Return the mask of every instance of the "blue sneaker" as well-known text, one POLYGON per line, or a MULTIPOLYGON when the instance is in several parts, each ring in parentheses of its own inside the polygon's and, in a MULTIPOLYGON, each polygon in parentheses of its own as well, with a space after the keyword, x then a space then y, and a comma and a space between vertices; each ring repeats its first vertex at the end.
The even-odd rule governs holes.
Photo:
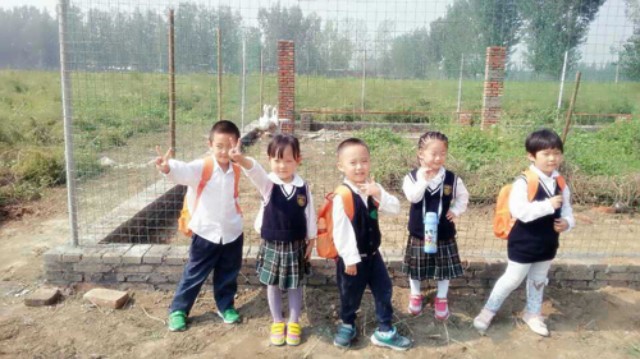
POLYGON ((342 348, 349 348, 357 333, 355 325, 349 326, 344 324, 340 324, 337 329, 336 335, 335 335, 333 343, 336 346, 342 348))
POLYGON ((378 330, 375 331, 371 337, 372 343, 378 346, 391 348, 391 349, 403 351, 409 349, 412 345, 411 340, 397 333, 396 327, 393 327, 392 331, 386 332, 381 332, 378 330))

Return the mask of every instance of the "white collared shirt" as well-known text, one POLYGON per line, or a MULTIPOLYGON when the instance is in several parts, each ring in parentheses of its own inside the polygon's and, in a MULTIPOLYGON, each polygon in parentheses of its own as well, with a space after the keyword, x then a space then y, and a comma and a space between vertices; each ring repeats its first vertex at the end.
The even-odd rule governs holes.
POLYGON ((175 183, 188 186, 186 197, 191 219, 188 226, 197 235, 211 242, 225 244, 233 242, 243 233, 243 222, 241 214, 237 212, 234 194, 234 173, 231 164, 225 173, 213 157, 214 165, 211 177, 203 189, 197 208, 194 209, 197 188, 200 182, 204 164, 204 159, 198 159, 187 163, 177 160, 169 159, 170 172, 164 176, 175 183))
MULTIPOLYGON (((285 183, 273 172, 267 174, 263 167, 254 159, 248 157, 253 163, 251 169, 242 169, 259 191, 262 197, 262 205, 259 210, 258 214, 254 223, 254 229, 259 233, 261 233, 262 222, 264 213, 264 209, 269 202, 272 191, 276 188, 283 188, 285 196, 291 195, 297 188, 305 186, 303 179, 295 173, 293 180, 289 183, 285 183)), ((308 199, 305 211, 307 233, 306 238, 308 240, 317 238, 317 222, 315 208, 312 195, 307 185, 307 193, 308 199)))
MULTIPOLYGON (((333 199, 332 215, 333 223, 333 235, 334 241, 338 254, 343 260, 346 266, 352 265, 361 262, 361 257, 357 247, 356 235, 351 222, 345 213, 344 206, 341 196, 337 195, 333 199)), ((384 190, 384 188, 378 183, 381 193, 381 200, 378 207, 379 212, 384 214, 395 215, 400 214, 400 203, 398 199, 384 190)), ((361 193, 358 187, 345 178, 344 183, 350 188, 361 197, 366 207, 368 197, 361 193)))
MULTIPOLYGON (((434 190, 438 188, 443 183, 446 171, 444 167, 441 167, 439 171, 431 180, 427 181, 422 174, 423 172, 419 168, 416 175, 417 179, 415 181, 410 174, 406 175, 403 181, 403 191, 407 199, 412 203, 419 203, 424 197, 425 192, 427 188, 434 190)), ((459 216, 466 211, 469 200, 469 193, 460 177, 456 176, 456 181, 455 190, 453 194, 452 202, 449 209, 455 216, 459 216)))
MULTIPOLYGON (((538 201, 529 202, 528 197, 528 187, 525 178, 519 177, 513 184, 509 197, 509 207, 512 217, 526 223, 554 213, 554 210, 549 199, 538 201)), ((575 226, 575 222, 571 205, 570 189, 567 185, 562 192, 563 200, 561 210, 561 218, 564 218, 569 224, 569 230, 575 226)), ((532 164, 529 168, 539 177, 540 185, 542 185, 550 192, 552 197, 556 189, 556 178, 560 175, 556 170, 549 177, 532 164)))

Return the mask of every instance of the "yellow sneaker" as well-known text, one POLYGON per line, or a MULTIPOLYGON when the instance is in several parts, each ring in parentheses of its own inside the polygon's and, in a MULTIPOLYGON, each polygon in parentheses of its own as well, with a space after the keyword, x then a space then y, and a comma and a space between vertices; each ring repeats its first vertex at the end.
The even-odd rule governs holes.
POLYGON ((295 322, 291 322, 287 324, 286 340, 286 344, 292 346, 296 346, 300 344, 301 340, 301 328, 299 324, 295 322))
POLYGON ((277 346, 281 346, 285 344, 285 326, 284 322, 276 322, 271 325, 271 329, 270 340, 271 344, 277 346))

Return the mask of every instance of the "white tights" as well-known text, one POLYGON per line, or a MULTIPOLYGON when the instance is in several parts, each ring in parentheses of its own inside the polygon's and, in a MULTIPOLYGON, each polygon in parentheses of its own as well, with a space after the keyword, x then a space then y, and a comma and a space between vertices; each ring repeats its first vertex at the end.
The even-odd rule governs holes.
MULTIPOLYGON (((437 287, 438 287, 436 296, 439 298, 446 298, 448 293, 449 284, 449 280, 441 280, 437 282, 437 287)), ((420 280, 409 279, 411 292, 411 295, 421 295, 421 284, 420 280)))
POLYGON ((509 261, 505 272, 496 283, 485 306, 485 308, 494 313, 498 311, 506 298, 521 284, 525 277, 528 279, 526 288, 527 294, 527 302, 525 310, 531 314, 540 314, 541 310, 544 287, 548 282, 547 275, 552 261, 548 261, 529 263, 526 264, 509 261))

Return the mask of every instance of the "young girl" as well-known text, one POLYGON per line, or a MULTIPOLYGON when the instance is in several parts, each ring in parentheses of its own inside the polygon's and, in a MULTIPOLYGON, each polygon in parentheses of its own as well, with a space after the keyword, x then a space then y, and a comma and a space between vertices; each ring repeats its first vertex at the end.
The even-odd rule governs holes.
POLYGON ((418 152, 419 168, 415 169, 404 177, 403 190, 407 198, 411 203, 408 226, 409 234, 403 266, 403 272, 409 274, 411 292, 408 309, 409 313, 416 315, 420 313, 422 308, 421 281, 428 279, 437 280, 437 295, 435 299, 435 319, 446 320, 449 316, 447 297, 449 280, 463 275, 463 270, 461 265, 455 238, 456 232, 454 221, 466 210, 469 198, 469 194, 461 179, 452 172, 444 168, 448 149, 448 138, 442 133, 435 131, 428 131, 421 136, 418 143, 418 152), (425 232, 424 217, 429 212, 437 213, 437 250, 433 254, 425 253, 425 232))
POLYGON ((264 201, 255 222, 255 228, 261 235, 262 240, 258 258, 258 273, 260 281, 267 286, 268 301, 273 320, 270 338, 272 345, 299 345, 301 336, 301 329, 299 322, 303 294, 301 284, 305 270, 305 266, 312 250, 317 233, 316 216, 311 193, 307 184, 296 174, 296 170, 301 161, 299 141, 291 135, 277 134, 269 144, 267 152, 272 172, 268 174, 254 159, 247 158, 242 155, 238 146, 232 150, 231 157, 244 168, 247 175, 260 192, 264 201), (284 289, 288 291, 289 309, 289 320, 285 328, 282 310, 282 298, 281 293, 284 289))

